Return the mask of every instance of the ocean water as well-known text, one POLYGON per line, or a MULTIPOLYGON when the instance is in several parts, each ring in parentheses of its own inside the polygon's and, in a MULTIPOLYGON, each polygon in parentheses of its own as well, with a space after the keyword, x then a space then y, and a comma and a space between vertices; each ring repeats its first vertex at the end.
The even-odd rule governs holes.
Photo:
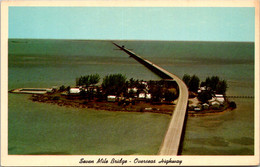
MULTIPOLYGON (((87 154, 125 154, 153 155, 157 153, 169 123, 170 116, 150 113, 130 113, 101 111, 63 107, 49 104, 35 103, 28 100, 30 95, 8 94, 8 144, 9 154, 72 154, 76 155, 87 154)), ((119 51, 110 41, 68 40, 9 39, 8 46, 8 90, 23 87, 34 87, 71 86, 75 85, 75 78, 83 75, 97 73, 103 77, 108 74, 121 73, 130 78, 149 80, 159 80, 157 76, 123 52, 119 51)), ((196 74, 202 81, 208 76, 216 75, 227 81, 229 87, 227 93, 229 95, 254 95, 254 43, 226 42, 203 42, 147 41, 113 41, 130 49, 180 77, 186 73, 191 75, 196 74)), ((254 99, 233 99, 237 104, 237 109, 218 115, 203 117, 188 117, 185 132, 182 151, 182 155, 243 155, 254 154, 254 99)))

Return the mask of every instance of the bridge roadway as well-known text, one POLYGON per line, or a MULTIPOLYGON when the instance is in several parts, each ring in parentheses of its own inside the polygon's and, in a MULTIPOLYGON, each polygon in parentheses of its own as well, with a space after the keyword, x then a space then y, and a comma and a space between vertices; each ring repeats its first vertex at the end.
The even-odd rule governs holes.
POLYGON ((144 65, 152 71, 159 76, 164 79, 171 79, 176 81, 179 87, 179 96, 177 104, 175 108, 166 133, 158 154, 161 155, 177 155, 178 153, 179 148, 181 140, 184 123, 187 109, 188 101, 188 89, 184 82, 179 78, 175 75, 169 72, 155 64, 139 56, 133 52, 127 49, 122 46, 120 46, 115 43, 112 43, 116 46, 139 62, 144 65))

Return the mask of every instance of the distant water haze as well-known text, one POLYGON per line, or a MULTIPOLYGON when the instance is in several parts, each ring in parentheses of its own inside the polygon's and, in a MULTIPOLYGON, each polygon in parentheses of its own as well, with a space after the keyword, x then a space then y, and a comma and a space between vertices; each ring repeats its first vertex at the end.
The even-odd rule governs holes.
MULTIPOLYGON (((57 85, 74 86, 76 77, 89 74, 98 73, 103 78, 106 74, 123 73, 128 79, 132 78, 147 80, 156 80, 161 79, 124 53, 116 49, 112 42, 123 45, 136 53, 182 78, 183 74, 197 75, 202 80, 209 76, 215 75, 227 81, 228 87, 227 95, 241 95, 254 96, 254 43, 246 42, 208 42, 174 41, 117 41, 69 40, 25 39, 9 39, 8 44, 8 90, 23 87, 50 87, 57 85)), ((167 128, 170 116, 160 114, 144 113, 131 113, 100 111, 62 107, 49 104, 35 103, 28 100, 29 96, 25 95, 9 94, 8 118, 9 124, 8 130, 9 154, 132 154, 157 154, 167 128), (74 147, 71 143, 77 143, 74 147)), ((198 155, 236 155, 253 154, 254 147, 253 143, 254 137, 254 99, 231 99, 237 103, 237 109, 218 115, 203 117, 188 117, 183 145, 182 154, 187 155, 193 154, 198 155)))

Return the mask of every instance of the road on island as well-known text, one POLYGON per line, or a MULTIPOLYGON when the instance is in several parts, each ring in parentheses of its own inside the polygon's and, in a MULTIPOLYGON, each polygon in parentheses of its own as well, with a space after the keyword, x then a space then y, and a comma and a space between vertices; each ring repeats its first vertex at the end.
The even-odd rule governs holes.
POLYGON ((113 44, 132 57, 158 75, 162 78, 165 79, 170 79, 175 80, 178 85, 179 89, 179 95, 177 104, 175 108, 166 133, 158 154, 161 155, 177 155, 181 141, 182 133, 183 128, 187 109, 188 101, 188 89, 185 83, 178 77, 155 64, 143 58, 131 51, 127 49, 123 46, 120 46, 115 43, 113 43, 113 44))

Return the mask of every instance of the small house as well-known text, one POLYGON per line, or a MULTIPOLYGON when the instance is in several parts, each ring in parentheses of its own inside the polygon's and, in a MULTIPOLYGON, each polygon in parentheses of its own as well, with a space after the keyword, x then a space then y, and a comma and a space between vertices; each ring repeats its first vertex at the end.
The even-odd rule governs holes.
POLYGON ((72 94, 79 94, 80 92, 80 88, 70 88, 69 93, 72 94))
POLYGON ((135 87, 131 88, 128 88, 127 91, 129 94, 132 90, 133 93, 137 93, 138 89, 135 87))
POLYGON ((223 104, 225 101, 225 99, 223 95, 221 94, 215 94, 214 98, 213 96, 212 99, 209 100, 210 103, 215 102, 215 101, 221 104, 223 104))
POLYGON ((212 108, 215 109, 219 109, 220 107, 220 103, 217 101, 213 101, 212 103, 211 101, 212 108))
POLYGON ((142 81, 141 84, 146 85, 147 85, 147 82, 146 81, 142 81))
POLYGON ((201 108, 200 107, 196 107, 195 106, 194 111, 201 111, 201 108))
POLYGON ((225 101, 224 96, 221 94, 215 94, 216 100, 220 102, 220 104, 223 104, 225 101))
POLYGON ((207 109, 205 110, 209 109, 209 104, 205 103, 203 105, 202 103, 203 109, 207 109))
POLYGON ((47 93, 51 93, 55 91, 54 90, 53 88, 47 88, 46 91, 47 93))
POLYGON ((141 99, 145 99, 146 98, 146 94, 144 93, 139 93, 138 98, 141 99))
POLYGON ((115 102, 116 100, 116 96, 114 95, 108 95, 107 97, 107 101, 110 102, 115 102))
POLYGON ((206 86, 202 87, 199 87, 198 92, 198 93, 202 93, 201 92, 206 90, 206 86))
POLYGON ((146 99, 151 99, 151 97, 152 97, 150 93, 147 93, 146 95, 146 99))

